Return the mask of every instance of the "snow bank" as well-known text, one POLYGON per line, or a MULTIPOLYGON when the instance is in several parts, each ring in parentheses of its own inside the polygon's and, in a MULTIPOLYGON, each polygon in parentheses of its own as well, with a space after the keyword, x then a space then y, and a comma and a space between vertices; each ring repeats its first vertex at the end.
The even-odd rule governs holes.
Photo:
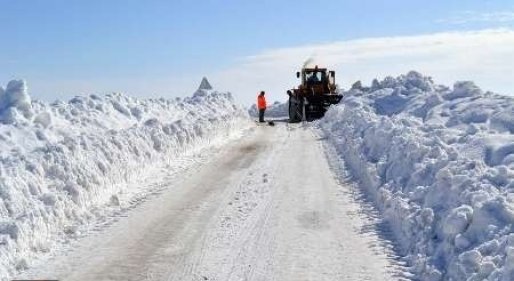
POLYGON ((224 142, 250 125, 247 112, 235 104, 231 95, 201 88, 191 98, 169 100, 163 99, 137 99, 118 94, 112 94, 101 97, 93 95, 73 98, 68 102, 57 102, 50 104, 30 100, 24 81, 11 81, 4 90, 0 89, 0 279, 5 280, 19 270, 26 268, 32 258, 41 253, 50 251, 59 237, 77 235, 78 227, 105 215, 107 211, 119 210, 130 204, 131 196, 139 191, 127 189, 135 183, 142 183, 158 170, 175 163, 178 158, 210 146, 224 142))
MULTIPOLYGON (((282 103, 281 103, 277 101, 272 104, 267 106, 267 108, 265 114, 265 118, 288 118, 288 113, 289 107, 288 102, 282 103)), ((258 113, 257 106, 254 104, 248 109, 248 113, 253 117, 258 117, 258 113)))
POLYGON ((385 218, 391 225, 413 271, 423 280, 514 280, 514 99, 483 91, 471 82, 458 82, 451 88, 435 84, 431 79, 415 72, 395 78, 389 77, 381 81, 374 80, 371 87, 363 87, 358 82, 348 92, 340 105, 332 107, 318 124, 334 145, 350 173, 358 180, 365 191, 376 203, 385 218))

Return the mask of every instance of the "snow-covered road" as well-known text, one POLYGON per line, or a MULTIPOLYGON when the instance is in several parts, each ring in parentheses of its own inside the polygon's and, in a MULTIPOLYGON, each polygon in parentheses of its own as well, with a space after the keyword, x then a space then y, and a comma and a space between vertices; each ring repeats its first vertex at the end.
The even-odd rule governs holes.
POLYGON ((237 142, 233 142, 210 155, 210 159, 187 170, 179 176, 164 180, 169 186, 161 193, 123 214, 115 223, 77 242, 73 250, 65 251, 25 274, 24 278, 55 278, 61 280, 398 280, 401 269, 388 242, 380 238, 379 234, 369 228, 373 223, 350 193, 351 188, 340 182, 331 170, 324 151, 323 142, 309 126, 278 122, 276 127, 258 126, 237 142))

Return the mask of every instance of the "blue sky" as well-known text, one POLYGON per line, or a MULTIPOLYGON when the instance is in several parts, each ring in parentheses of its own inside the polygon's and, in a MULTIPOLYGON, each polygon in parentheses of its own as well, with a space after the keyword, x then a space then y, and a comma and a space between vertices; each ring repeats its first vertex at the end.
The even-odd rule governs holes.
MULTIPOLYGON (((275 71, 294 72, 293 66, 273 69, 273 64, 267 64, 270 68, 255 68, 243 76, 239 73, 254 62, 254 58, 280 50, 295 50, 299 48, 324 46, 340 42, 355 43, 356 39, 379 38, 417 38, 421 35, 439 34, 451 31, 458 35, 462 33, 495 29, 514 30, 514 3, 506 0, 428 1, 327 0, 323 1, 248 1, 244 0, 208 1, 181 1, 91 0, 87 1, 69 0, 0 0, 0 33, 2 37, 0 48, 0 86, 15 78, 27 79, 33 97, 49 100, 82 94, 122 91, 139 96, 183 96, 194 91, 203 75, 207 75, 215 87, 231 91, 245 103, 261 88, 278 92, 295 81, 288 80, 286 85, 277 81, 268 86, 262 79, 275 71), (238 80, 239 86, 231 88, 233 79, 238 80)), ((359 77, 345 69, 346 77, 367 79, 388 73, 382 62, 380 71, 373 74, 373 60, 366 60, 368 70, 359 77)), ((435 68, 433 75, 446 82, 446 77, 454 76, 440 73, 435 68)), ((274 73, 276 77, 289 77, 291 73, 274 73)), ((283 63, 282 57, 275 57, 277 66, 283 63)), ((495 91, 509 91, 501 84, 495 91)), ((308 58, 300 57, 298 67, 308 58)), ((335 68, 345 68, 341 64, 333 63, 335 68)), ((471 68, 469 75, 472 79, 475 74, 471 68)), ((417 67, 416 63, 405 67, 417 67)), ((363 65, 351 66, 359 69, 363 65)), ((324 57, 323 52, 315 55, 324 57)))

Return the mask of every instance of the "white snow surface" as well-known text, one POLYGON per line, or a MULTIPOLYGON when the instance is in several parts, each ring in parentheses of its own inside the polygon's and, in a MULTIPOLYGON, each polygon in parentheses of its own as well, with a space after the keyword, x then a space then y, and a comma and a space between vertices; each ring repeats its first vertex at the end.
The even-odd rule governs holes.
POLYGON ((471 82, 457 82, 452 88, 435 84, 431 79, 414 71, 396 78, 389 77, 381 81, 374 80, 371 87, 363 87, 357 82, 352 89, 344 93, 345 97, 339 105, 332 107, 318 124, 331 143, 336 147, 337 155, 361 186, 370 199, 375 202, 385 219, 391 226, 413 272, 421 280, 514 280, 514 99, 484 91, 471 82))
POLYGON ((33 258, 50 251, 61 240, 79 235, 80 227, 101 218, 107 214, 128 207, 135 196, 146 191, 136 188, 158 170, 170 166, 180 166, 179 159, 208 147, 225 142, 237 136, 250 125, 246 110, 236 105, 230 93, 220 93, 212 90, 200 89, 191 97, 180 99, 136 99, 120 94, 111 94, 101 97, 94 95, 76 97, 67 102, 58 101, 51 104, 30 100, 25 81, 10 81, 5 90, 0 86, 0 280, 7 280, 19 270, 26 269, 33 258))

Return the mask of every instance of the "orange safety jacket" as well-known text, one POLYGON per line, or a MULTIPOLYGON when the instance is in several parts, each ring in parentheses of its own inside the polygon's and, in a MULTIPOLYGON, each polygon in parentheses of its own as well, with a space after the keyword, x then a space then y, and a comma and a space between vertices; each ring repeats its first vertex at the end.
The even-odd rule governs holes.
POLYGON ((257 105, 258 109, 266 109, 266 101, 264 96, 259 95, 257 98, 257 105))

